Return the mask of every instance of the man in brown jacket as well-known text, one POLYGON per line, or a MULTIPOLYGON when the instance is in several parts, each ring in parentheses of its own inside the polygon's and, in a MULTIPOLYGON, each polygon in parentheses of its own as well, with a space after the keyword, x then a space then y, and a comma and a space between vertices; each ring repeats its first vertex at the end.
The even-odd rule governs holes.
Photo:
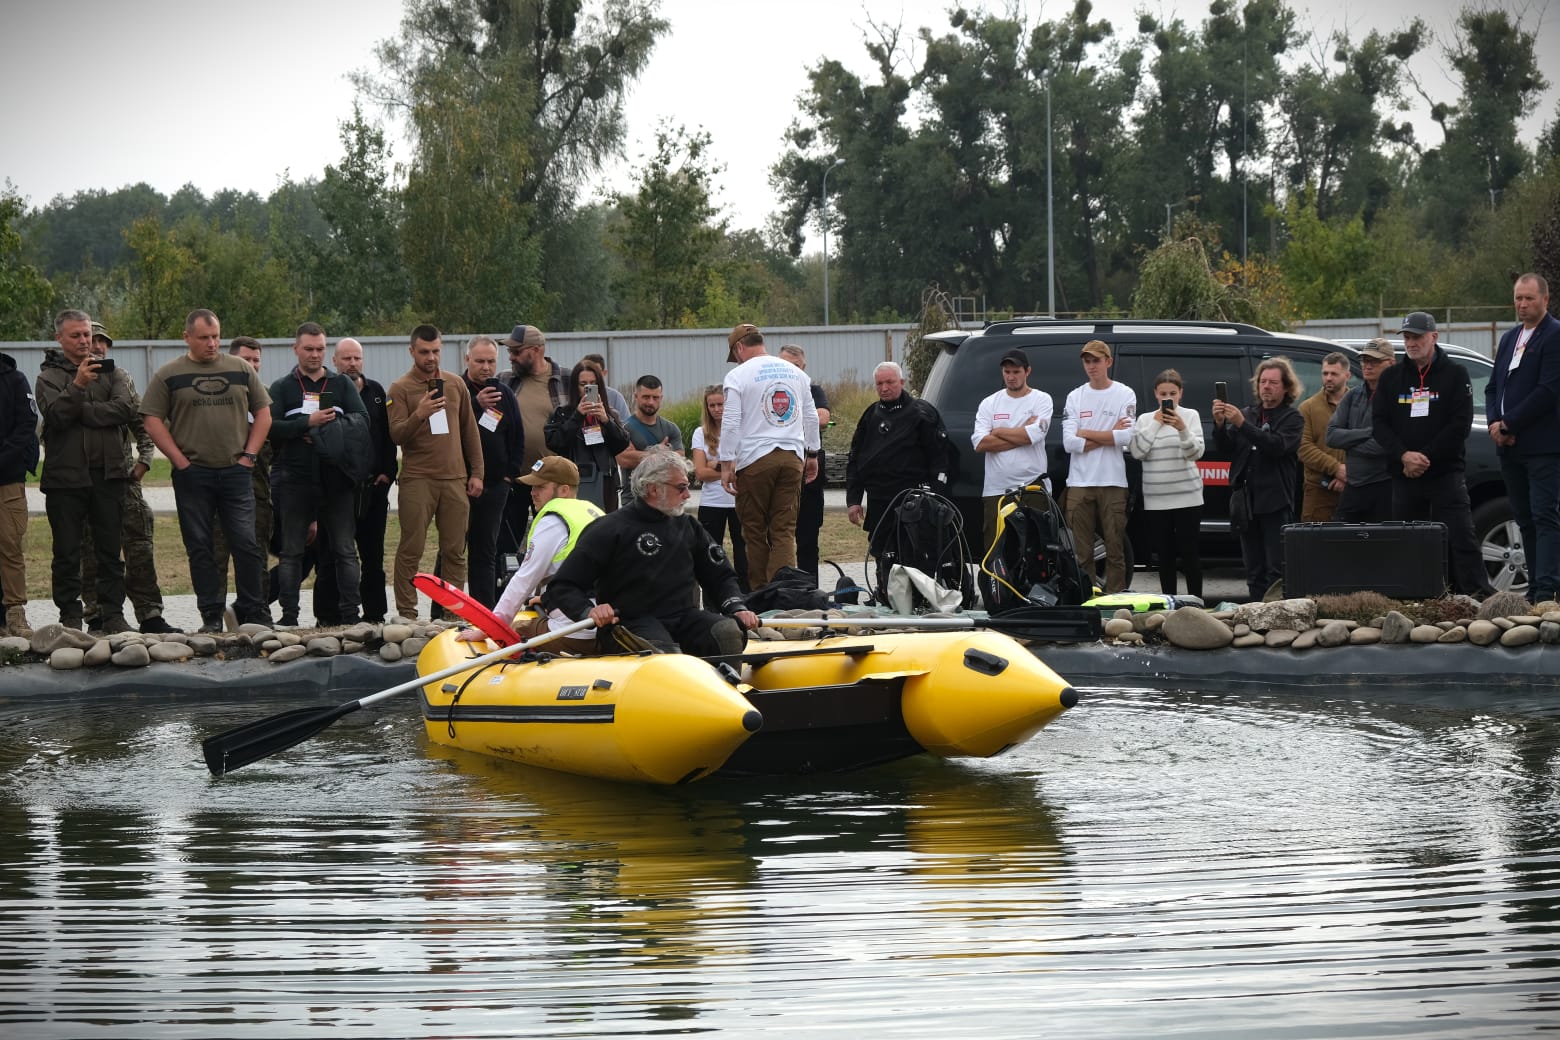
POLYGON ((1304 468, 1304 491, 1300 522, 1324 522, 1333 520, 1341 496, 1346 484, 1345 451, 1327 447, 1326 434, 1330 421, 1348 387, 1350 375, 1348 360, 1343 354, 1335 352, 1324 357, 1322 368, 1322 388, 1297 406, 1305 422, 1298 456, 1304 468))
POLYGON ((441 370, 442 333, 433 325, 419 325, 411 334, 412 369, 390 385, 387 404, 390 437, 402 450, 398 505, 400 536, 394 564, 393 587, 397 613, 408 619, 416 617, 416 591, 411 582, 423 554, 430 518, 437 527, 439 570, 443 579, 459 587, 467 581, 466 534, 471 499, 482 496, 484 465, 478 426, 469 394, 462 376, 441 370))

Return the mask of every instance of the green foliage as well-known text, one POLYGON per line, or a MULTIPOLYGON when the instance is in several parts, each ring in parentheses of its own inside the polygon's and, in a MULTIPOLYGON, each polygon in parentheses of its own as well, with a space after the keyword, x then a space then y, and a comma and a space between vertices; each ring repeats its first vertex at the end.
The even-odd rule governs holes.
POLYGON ((944 292, 934 286, 923 291, 921 312, 917 326, 907 337, 904 353, 907 381, 913 391, 918 393, 925 384, 940 349, 935 344, 923 342, 923 336, 955 327, 952 302, 944 292))
POLYGON ((354 105, 352 118, 340 126, 344 154, 339 164, 327 167, 313 197, 327 232, 313 250, 314 278, 318 314, 330 323, 352 331, 385 320, 407 304, 410 285, 400 245, 401 201, 390 185, 387 166, 391 153, 382 129, 365 121, 360 106, 354 105))
POLYGON ((673 423, 681 430, 685 453, 691 455, 692 434, 699 425, 702 417, 702 396, 696 396, 691 398, 685 398, 668 404, 664 401, 659 414, 673 423))
POLYGON ((1147 255, 1142 265, 1140 282, 1132 300, 1132 316, 1142 318, 1194 320, 1233 320, 1227 288, 1214 276, 1204 244, 1193 237, 1165 243, 1147 255))
POLYGON ((832 425, 823 430, 822 441, 824 450, 832 454, 843 454, 848 452, 860 418, 878 399, 875 389, 871 382, 871 373, 866 373, 860 381, 842 380, 824 385, 829 398, 832 425))
POLYGON ((119 335, 129 338, 176 338, 182 334, 183 320, 191 307, 186 307, 185 286, 197 262, 193 253, 164 232, 159 218, 148 216, 134 221, 126 232, 126 242, 132 254, 129 270, 130 289, 119 335))
POLYGON ((22 237, 13 225, 23 213, 25 203, 8 180, 0 194, 0 338, 25 340, 47 338, 51 330, 50 312, 54 296, 53 288, 40 271, 22 259, 22 237))
POLYGON ((1378 245, 1367 232, 1361 215, 1325 220, 1319 215, 1315 192, 1309 188, 1297 196, 1291 196, 1282 213, 1288 237, 1281 255, 1284 277, 1301 318, 1347 317, 1375 313, 1385 284, 1385 266, 1395 258, 1382 254, 1378 245))
POLYGON ((716 293, 724 293, 724 284, 714 269, 715 251, 724 232, 724 221, 717 221, 719 211, 712 201, 712 179, 725 168, 710 161, 711 139, 707 132, 688 133, 685 128, 664 125, 657 131, 655 153, 640 173, 637 191, 612 197, 619 214, 613 244, 623 260, 620 320, 628 328, 696 327, 713 277, 716 293))

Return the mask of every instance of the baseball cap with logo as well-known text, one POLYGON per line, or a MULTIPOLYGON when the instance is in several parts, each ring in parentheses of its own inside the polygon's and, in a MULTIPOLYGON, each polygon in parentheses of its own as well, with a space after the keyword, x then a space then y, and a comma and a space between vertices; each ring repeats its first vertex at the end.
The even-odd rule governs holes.
POLYGON ((1409 314, 1402 320, 1400 331, 1418 334, 1424 334, 1435 331, 1437 327, 1434 317, 1427 312, 1417 311, 1409 314))
POLYGON ((738 359, 736 355, 736 347, 740 341, 756 335, 758 343, 763 343, 763 335, 756 325, 744 323, 734 327, 728 335, 728 362, 736 362, 738 359))
POLYGON ((505 347, 515 347, 546 346, 545 336, 538 327, 527 325, 516 325, 504 343, 505 347))
POLYGON ((553 483, 575 487, 579 486, 579 470, 575 463, 568 459, 557 455, 549 455, 539 459, 533 465, 530 472, 520 477, 519 482, 532 486, 537 486, 547 483, 553 483))
POLYGON ((1376 338, 1369 341, 1360 351, 1360 357, 1390 362, 1395 361, 1395 348, 1391 342, 1383 338, 1376 338))

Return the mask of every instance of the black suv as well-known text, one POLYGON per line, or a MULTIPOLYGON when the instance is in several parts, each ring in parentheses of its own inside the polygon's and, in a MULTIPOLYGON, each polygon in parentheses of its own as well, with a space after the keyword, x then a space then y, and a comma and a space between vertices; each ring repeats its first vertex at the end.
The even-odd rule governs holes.
MULTIPOLYGON (((1228 525, 1229 458, 1214 449, 1210 414, 1215 382, 1226 382, 1231 402, 1243 407, 1251 401, 1251 381, 1256 365, 1267 357, 1288 356, 1308 395, 1320 387, 1322 358, 1335 351, 1349 357, 1356 386, 1361 377, 1356 345, 1311 337, 1274 333, 1246 324, 1202 322, 1031 318, 996 322, 979 331, 945 331, 926 337, 940 348, 922 396, 938 408, 961 459, 950 493, 965 515, 966 531, 981 531, 980 498, 984 463, 969 441, 979 401, 1001 388, 999 359, 1007 348, 1023 348, 1032 365, 1030 384, 1052 396, 1055 415, 1047 439, 1049 474, 1056 494, 1064 488, 1070 460, 1061 445, 1062 415, 1067 395, 1086 380, 1079 357, 1082 344, 1096 337, 1110 344, 1115 358, 1110 376, 1137 391, 1139 412, 1156 406, 1152 394, 1154 376, 1169 367, 1178 371, 1184 382, 1184 399, 1203 419, 1207 450, 1199 464, 1205 487, 1201 551, 1204 559, 1239 559, 1239 546, 1228 525)), ((1442 344, 1471 373, 1476 415, 1466 454, 1466 479, 1477 533, 1491 582, 1501 589, 1524 589, 1527 579, 1520 543, 1493 444, 1483 422, 1484 393, 1493 363, 1470 350, 1442 344)), ((1140 466, 1128 456, 1133 501, 1129 552, 1136 561, 1148 561, 1140 485, 1140 466)))

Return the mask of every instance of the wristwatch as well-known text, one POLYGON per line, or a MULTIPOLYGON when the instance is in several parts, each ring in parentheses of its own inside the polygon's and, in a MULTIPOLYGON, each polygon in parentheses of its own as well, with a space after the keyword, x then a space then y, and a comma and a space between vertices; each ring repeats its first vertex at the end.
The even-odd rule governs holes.
POLYGON ((258 463, 258 457, 257 453, 248 451, 240 452, 240 457, 249 459, 252 462, 258 463))
POLYGON ((812 450, 808 450, 804 452, 807 459, 815 459, 820 457, 820 451, 812 450))

